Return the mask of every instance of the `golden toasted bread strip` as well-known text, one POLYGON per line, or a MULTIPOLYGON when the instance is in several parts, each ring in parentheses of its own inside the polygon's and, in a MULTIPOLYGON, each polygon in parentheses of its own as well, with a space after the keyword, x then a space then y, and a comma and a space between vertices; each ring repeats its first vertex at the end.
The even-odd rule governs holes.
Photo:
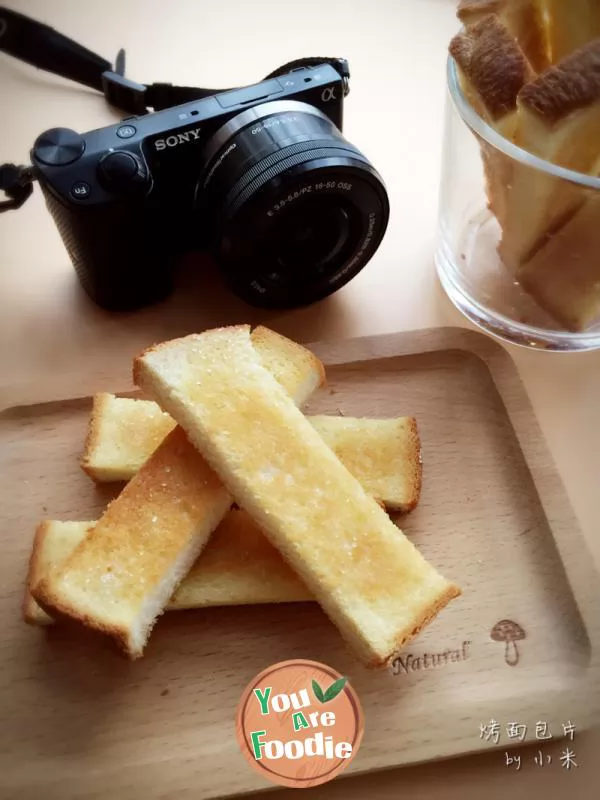
MULTIPOLYGON (((332 416, 307 417, 327 443, 363 486, 368 493, 381 500, 386 507, 393 510, 408 511, 415 507, 419 498, 421 479, 420 443, 416 422, 411 416, 392 419, 368 419, 332 416)), ((85 471, 95 480, 100 482, 110 480, 129 480, 149 457, 160 441, 160 437, 175 426, 175 422, 152 401, 116 397, 107 393, 99 393, 94 398, 90 426, 82 461, 85 471)))
POLYGON ((39 524, 35 533, 30 559, 23 605, 23 615, 26 622, 33 625, 46 625, 53 624, 54 619, 43 610, 35 600, 31 592, 34 586, 53 569, 63 565, 68 557, 82 540, 95 523, 91 521, 79 522, 61 522, 46 520, 39 524))
MULTIPOLYGON (((215 606, 294 602, 314 599, 302 583, 246 513, 238 509, 229 511, 213 533, 205 548, 177 589, 167 605, 167 610, 185 609, 215 606)), ((39 525, 35 536, 23 607, 25 621, 33 625, 49 625, 55 622, 37 603, 31 593, 32 588, 51 570, 62 565, 93 526, 95 522, 73 522, 45 521, 39 525)))
POLYGON ((596 0, 543 0, 548 21, 548 44, 552 63, 557 63, 574 52, 600 36, 600 3, 596 0))
POLYGON ((548 67, 550 63, 544 12, 540 0, 460 0, 457 9, 457 15, 463 24, 469 27, 481 21, 486 15, 493 14, 501 22, 510 34, 518 43, 525 56, 537 74, 548 67))
MULTIPOLYGON (((517 100, 519 93, 534 74, 531 67, 519 45, 495 16, 488 14, 453 38, 448 48, 457 65, 462 90, 467 100, 477 113, 506 139, 512 140, 517 122, 517 100)), ((489 206, 502 226, 506 215, 506 193, 511 181, 512 163, 508 157, 485 141, 479 139, 486 178, 486 188, 489 206)))
POLYGON ((410 416, 393 419, 370 419, 319 415, 306 417, 325 442, 363 487, 366 493, 379 500, 389 510, 408 512, 417 506, 420 497, 422 476, 421 445, 416 420, 410 416))
POLYGON ((184 609, 208 606, 235 605, 305 601, 314 599, 306 587, 269 541, 251 517, 241 509, 230 510, 211 537, 206 547, 178 588, 168 604, 168 609, 184 609))
POLYGON ((103 392, 94 395, 92 411, 83 453, 80 463, 83 470, 96 482, 128 481, 136 474, 176 424, 172 418, 151 401, 117 397, 110 393, 103 392))
POLYGON ((260 362, 247 331, 240 327, 210 331, 153 347, 134 361, 134 381, 176 419, 233 493, 239 505, 249 512, 323 607, 361 658, 370 666, 386 665, 413 635, 426 625, 460 590, 441 576, 424 558, 352 476, 260 362))
POLYGON ((519 271, 519 282, 535 298, 536 302, 566 328, 575 331, 583 331, 600 317, 600 198, 590 197, 568 222, 554 234, 519 271))
MULTIPOLYGON (((188 441, 182 429, 176 426, 169 434, 62 566, 45 577, 33 589, 33 597, 51 616, 64 615, 113 637, 131 659, 140 656, 157 617, 163 611, 177 586, 190 569, 212 533, 231 505, 231 496, 201 455, 188 441)), ((282 392, 290 391, 296 402, 304 402, 324 379, 323 367, 316 357, 304 348, 264 328, 257 328, 251 336, 261 363, 282 392)), ((249 326, 239 326, 239 330, 250 336, 249 326)), ((184 373, 187 368, 185 360, 178 366, 184 373)))
MULTIPOLYGON (((519 96, 518 123, 515 132, 515 142, 519 147, 552 163, 582 173, 596 174, 600 163, 600 39, 570 56, 524 87, 519 96)), ((557 231, 584 201, 587 193, 579 186, 535 168, 515 164, 510 187, 506 193, 506 212, 499 252, 505 264, 517 272, 520 266, 530 260, 549 235, 557 231)))

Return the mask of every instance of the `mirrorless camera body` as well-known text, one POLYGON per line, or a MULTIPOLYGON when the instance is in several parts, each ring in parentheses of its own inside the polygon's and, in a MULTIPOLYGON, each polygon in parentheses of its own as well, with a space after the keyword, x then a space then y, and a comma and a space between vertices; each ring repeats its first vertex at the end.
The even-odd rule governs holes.
POLYGON ((348 90, 348 78, 329 63, 298 69, 244 88, 219 93, 172 108, 133 118, 83 134, 59 127, 46 132, 36 139, 31 158, 48 205, 86 293, 99 305, 110 310, 134 309, 164 299, 172 289, 175 264, 185 251, 208 251, 214 257, 232 291, 255 306, 278 308, 300 306, 319 300, 343 286, 364 267, 378 247, 388 223, 389 205, 383 181, 367 159, 341 135, 343 103, 348 90))

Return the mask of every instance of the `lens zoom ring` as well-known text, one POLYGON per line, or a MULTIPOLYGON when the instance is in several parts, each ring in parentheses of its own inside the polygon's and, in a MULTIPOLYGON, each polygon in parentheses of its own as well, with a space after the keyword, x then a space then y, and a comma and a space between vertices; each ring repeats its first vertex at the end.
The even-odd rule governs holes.
POLYGON ((224 212, 230 219, 246 200, 271 180, 291 168, 299 164, 317 159, 332 157, 339 157, 341 152, 355 160, 365 164, 371 169, 370 162, 359 152, 342 145, 338 146, 329 142, 327 147, 314 148, 314 142, 303 142, 304 149, 292 152, 292 148, 298 148, 300 145, 293 145, 267 157, 260 162, 261 169, 257 177, 252 177, 248 180, 246 175, 235 185, 228 195, 224 204, 224 212))

